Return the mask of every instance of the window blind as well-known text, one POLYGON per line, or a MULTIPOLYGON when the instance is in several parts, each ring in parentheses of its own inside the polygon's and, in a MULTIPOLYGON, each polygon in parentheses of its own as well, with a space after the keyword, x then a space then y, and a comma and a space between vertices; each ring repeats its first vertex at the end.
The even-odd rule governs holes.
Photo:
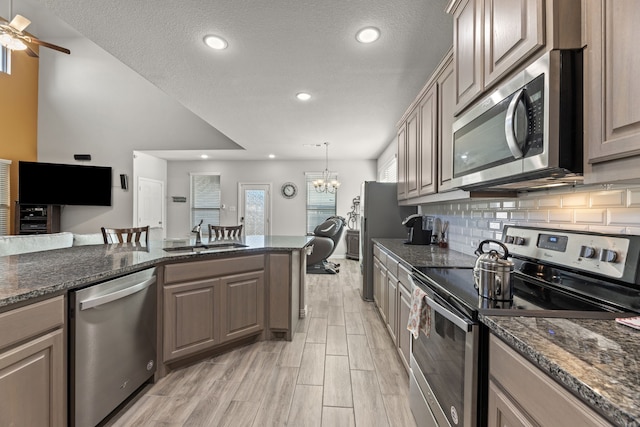
POLYGON ((220 180, 220 175, 216 174, 199 174, 193 173, 191 176, 191 227, 197 226, 203 219, 203 227, 209 224, 216 225, 220 224, 221 191, 220 180))
POLYGON ((378 182, 397 182, 397 159, 395 155, 384 164, 379 173, 378 182))
MULTIPOLYGON (((307 233, 312 233, 316 226, 320 224, 330 217, 336 215, 336 207, 337 193, 317 192, 312 183, 316 179, 322 178, 322 173, 308 172, 306 174, 307 200, 306 212, 307 216, 307 233)), ((337 180, 337 175, 334 176, 337 180)))
POLYGON ((10 192, 10 169, 11 161, 9 160, 0 159, 0 235, 9 235, 9 230, 10 192))

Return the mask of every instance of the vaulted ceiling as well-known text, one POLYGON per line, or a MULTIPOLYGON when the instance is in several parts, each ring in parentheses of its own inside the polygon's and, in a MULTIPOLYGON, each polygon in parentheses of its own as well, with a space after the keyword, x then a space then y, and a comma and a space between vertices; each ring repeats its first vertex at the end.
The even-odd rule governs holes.
POLYGON ((176 102, 243 149, 233 150, 204 141, 186 153, 161 147, 164 158, 193 158, 195 152, 211 152, 222 159, 261 159, 270 154, 282 159, 324 158, 323 142, 330 142, 331 158, 375 159, 395 136, 395 125, 452 44, 452 18, 444 12, 447 2, 443 0, 193 0, 178 1, 122 0, 13 0, 13 13, 23 13, 34 22, 29 31, 42 38, 63 45, 65 38, 76 37, 86 38, 165 93, 169 102, 176 102), (380 28, 381 38, 375 43, 363 44, 356 41, 355 33, 365 25, 380 28), (215 51, 205 45, 203 39, 208 33, 224 37, 229 43, 227 50, 215 51), (310 92, 312 99, 303 103, 294 96, 299 92, 310 92))

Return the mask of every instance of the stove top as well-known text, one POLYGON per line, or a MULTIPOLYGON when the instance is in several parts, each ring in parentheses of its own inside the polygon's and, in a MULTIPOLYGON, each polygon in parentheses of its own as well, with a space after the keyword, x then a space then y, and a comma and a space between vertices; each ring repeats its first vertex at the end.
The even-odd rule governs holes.
POLYGON ((515 295, 511 301, 490 300, 479 296, 475 288, 472 268, 414 268, 414 276, 433 294, 470 318, 476 321, 479 314, 579 318, 612 318, 640 314, 640 288, 638 271, 640 258, 640 236, 612 235, 563 231, 525 227, 505 227, 503 240, 516 267, 511 279, 515 295))

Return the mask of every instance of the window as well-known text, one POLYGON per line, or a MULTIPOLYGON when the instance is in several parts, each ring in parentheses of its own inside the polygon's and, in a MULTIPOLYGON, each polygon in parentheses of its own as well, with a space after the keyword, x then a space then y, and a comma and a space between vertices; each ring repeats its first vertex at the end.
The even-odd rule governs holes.
POLYGON ((4 46, 0 46, 0 72, 3 72, 7 74, 10 74, 10 56, 9 49, 8 49, 4 46))
POLYGON ((191 173, 191 227, 198 225, 202 219, 204 227, 208 224, 220 225, 221 192, 220 183, 220 175, 212 173, 208 174, 204 173, 191 173))
POLYGON ((380 182, 397 182, 397 158, 398 157, 394 156, 386 162, 379 171, 379 175, 378 180, 380 182))
POLYGON ((336 215, 336 207, 337 193, 320 193, 316 191, 311 181, 322 177, 322 173, 306 173, 307 199, 307 204, 306 208, 307 216, 307 233, 312 233, 317 225, 321 224, 323 222, 328 218, 336 215))
POLYGON ((10 169, 11 161, 9 160, 0 159, 0 235, 9 235, 9 219, 10 197, 10 169))

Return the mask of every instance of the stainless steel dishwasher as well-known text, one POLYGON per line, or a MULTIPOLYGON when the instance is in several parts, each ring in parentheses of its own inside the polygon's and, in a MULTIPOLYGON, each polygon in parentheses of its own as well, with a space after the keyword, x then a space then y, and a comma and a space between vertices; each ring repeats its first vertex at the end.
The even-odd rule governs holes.
POLYGON ((92 427, 98 424, 142 385, 152 377, 156 369, 156 280, 155 267, 75 291, 71 291, 69 303, 70 329, 69 347, 70 375, 70 396, 69 400, 71 425, 78 427, 92 427))

